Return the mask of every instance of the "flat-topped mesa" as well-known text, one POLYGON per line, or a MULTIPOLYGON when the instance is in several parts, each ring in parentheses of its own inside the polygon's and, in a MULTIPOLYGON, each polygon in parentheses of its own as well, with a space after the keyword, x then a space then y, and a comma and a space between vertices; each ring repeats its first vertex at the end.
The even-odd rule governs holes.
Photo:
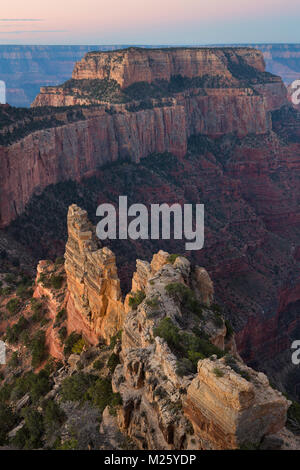
MULTIPOLYGON (((72 79, 59 86, 43 87, 31 106, 63 106, 116 103, 125 103, 149 99, 153 106, 166 104, 163 99, 174 97, 180 99, 180 95, 197 90, 201 95, 206 96, 205 90, 210 90, 209 95, 217 94, 220 99, 220 90, 226 95, 264 96, 266 100, 266 106, 268 110, 281 106, 286 99, 286 91, 281 79, 265 71, 265 65, 262 53, 256 49, 246 48, 174 48, 156 49, 136 48, 132 47, 127 49, 105 52, 100 51, 87 53, 82 60, 75 64, 72 79)), ((141 106, 135 102, 134 108, 141 106)))
POLYGON ((92 224, 88 220, 86 212, 75 205, 69 207, 68 218, 68 238, 65 255, 65 268, 67 276, 68 294, 67 310, 68 318, 68 332, 76 331, 80 333, 92 344, 98 344, 100 337, 109 342, 110 338, 121 328, 124 316, 124 310, 121 295, 120 283, 117 273, 117 269, 114 254, 107 248, 98 249, 98 245, 92 224))
POLYGON ((115 80, 123 89, 137 82, 146 82, 151 83, 157 80, 163 80, 170 81, 171 77, 179 75, 190 78, 208 76, 221 76, 232 80, 234 76, 231 70, 234 65, 239 66, 242 61, 245 66, 254 68, 259 72, 265 72, 265 65, 262 52, 248 48, 177 48, 151 49, 130 47, 130 48, 116 51, 87 53, 82 60, 76 63, 72 76, 73 79, 102 79, 115 80))

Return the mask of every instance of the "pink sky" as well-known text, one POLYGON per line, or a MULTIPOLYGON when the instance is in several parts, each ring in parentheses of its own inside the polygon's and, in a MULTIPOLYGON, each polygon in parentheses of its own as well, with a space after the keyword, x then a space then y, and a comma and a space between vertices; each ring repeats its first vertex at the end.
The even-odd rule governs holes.
POLYGON ((149 0, 51 0, 47 1, 35 0, 13 0, 1 3, 0 17, 0 44, 110 44, 114 43, 147 44, 177 44, 208 43, 254 42, 300 42, 298 34, 300 21, 299 0, 149 0))

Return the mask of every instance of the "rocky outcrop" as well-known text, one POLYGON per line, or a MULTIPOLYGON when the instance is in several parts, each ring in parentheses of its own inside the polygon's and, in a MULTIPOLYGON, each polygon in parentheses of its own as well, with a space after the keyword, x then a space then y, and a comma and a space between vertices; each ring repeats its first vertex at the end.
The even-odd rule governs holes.
POLYGON ((57 267, 54 263, 48 260, 41 260, 37 267, 37 273, 33 297, 40 300, 43 304, 43 308, 46 313, 47 317, 50 322, 45 334, 46 344, 50 355, 55 358, 60 360, 64 358, 63 351, 63 346, 58 333, 58 329, 54 327, 57 314, 63 309, 65 308, 66 302, 66 290, 65 273, 62 266, 57 267), (58 276, 62 278, 62 286, 58 289, 53 287, 49 281, 52 276, 58 276))
MULTIPOLYGON (((170 152, 180 157, 185 156, 189 136, 200 133, 204 135, 217 136, 228 134, 243 136, 250 134, 263 135, 271 129, 270 111, 278 108, 286 102, 286 91, 280 79, 264 72, 264 62, 260 52, 249 49, 181 49, 151 50, 131 48, 127 50, 88 54, 75 68, 73 77, 86 79, 105 78, 118 81, 122 87, 132 83, 165 79, 182 74, 190 79, 205 79, 202 85, 189 85, 187 89, 178 93, 168 93, 168 97, 159 100, 151 99, 146 107, 143 101, 144 96, 128 104, 110 104, 94 98, 97 94, 82 98, 59 88, 43 89, 33 106, 60 106, 98 104, 94 109, 82 109, 70 119, 67 111, 58 113, 54 110, 49 110, 51 118, 45 116, 42 122, 37 123, 38 115, 26 128, 27 116, 24 116, 23 129, 5 126, 0 133, 7 137, 9 144, 0 145, 1 198, 0 213, 0 226, 4 227, 22 213, 33 194, 39 193, 48 185, 71 179, 79 180, 94 173, 105 164, 121 160, 139 161, 150 154, 170 152), (213 80, 220 80, 220 75, 223 79, 216 87, 213 80), (34 131, 42 126, 42 130, 34 131)), ((13 115, 12 124, 17 119, 13 115)))
POLYGON ((240 373, 247 373, 247 379, 235 372, 230 366, 226 366, 224 359, 218 360, 214 358, 199 361, 197 375, 188 388, 184 408, 185 412, 193 424, 195 435, 195 439, 199 440, 200 448, 207 449, 224 449, 254 447, 258 445, 266 435, 278 433, 284 426, 286 421, 286 415, 289 403, 280 392, 270 387, 268 379, 264 374, 256 372, 244 365, 241 366, 240 373))
POLYGON ((68 318, 67 325, 69 332, 75 331, 80 332, 87 341, 92 344, 98 344, 100 338, 104 338, 108 342, 121 328, 124 318, 124 309, 121 296, 120 283, 118 277, 114 254, 106 247, 99 249, 97 243, 94 230, 87 218, 87 213, 73 204, 68 211, 68 239, 65 256, 65 268, 67 279, 68 292, 67 311, 68 318))
POLYGON ((146 82, 150 83, 156 80, 163 80, 170 81, 172 76, 182 75, 191 78, 208 75, 213 76, 233 77, 230 68, 231 63, 238 64, 241 59, 249 66, 263 73, 265 65, 262 54, 258 51, 248 48, 229 49, 223 48, 177 48, 155 49, 140 49, 134 47, 117 51, 87 53, 82 60, 76 63, 72 76, 73 79, 104 79, 115 80, 123 89, 137 82, 146 82))
POLYGON ((113 378, 113 389, 121 394, 124 403, 117 416, 121 430, 127 433, 140 449, 233 449, 249 445, 259 445, 266 435, 277 433, 284 427, 289 404, 280 392, 273 390, 264 374, 257 373, 243 364, 238 356, 234 358, 228 353, 235 354, 234 341, 229 344, 226 340, 226 329, 223 319, 209 306, 212 300, 213 286, 207 273, 202 267, 192 271, 189 261, 179 256, 175 260, 164 252, 160 252, 153 257, 151 264, 137 260, 137 270, 133 277, 133 289, 128 298, 135 299, 138 294, 140 299, 138 306, 128 301, 128 312, 124 322, 120 355, 122 364, 117 366, 113 378), (218 360, 216 356, 198 361, 198 374, 187 366, 193 356, 192 347, 198 340, 200 347, 215 347, 219 357, 227 353, 225 358, 218 360), (190 311, 188 296, 193 293, 202 305, 200 317, 190 311), (189 357, 184 358, 184 347, 180 341, 190 345, 189 357), (184 303, 179 302, 182 291, 186 295, 184 303), (166 329, 162 327, 165 321, 166 329))
POLYGON ((181 105, 163 108, 157 108, 136 113, 129 112, 110 115, 102 109, 83 120, 58 127, 39 131, 32 133, 23 139, 7 147, 0 147, 1 200, 0 205, 0 226, 6 226, 20 214, 24 211, 26 205, 34 193, 39 193, 49 185, 68 180, 79 180, 94 173, 103 165, 118 160, 125 160, 129 159, 136 162, 150 153, 167 151, 179 155, 185 155, 187 143, 184 111, 181 105))

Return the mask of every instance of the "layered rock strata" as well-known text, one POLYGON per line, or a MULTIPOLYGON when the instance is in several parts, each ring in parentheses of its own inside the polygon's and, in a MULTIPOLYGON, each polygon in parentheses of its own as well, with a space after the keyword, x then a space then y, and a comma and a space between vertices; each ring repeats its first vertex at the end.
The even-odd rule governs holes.
POLYGON ((98 344, 100 338, 104 338, 108 342, 121 328, 124 318, 124 310, 114 254, 107 247, 99 248, 96 239, 94 230, 87 218, 87 213, 73 204, 69 209, 68 218, 68 240, 65 255, 65 269, 67 277, 68 294, 67 307, 68 322, 67 326, 69 332, 75 331, 79 332, 92 344, 98 344))

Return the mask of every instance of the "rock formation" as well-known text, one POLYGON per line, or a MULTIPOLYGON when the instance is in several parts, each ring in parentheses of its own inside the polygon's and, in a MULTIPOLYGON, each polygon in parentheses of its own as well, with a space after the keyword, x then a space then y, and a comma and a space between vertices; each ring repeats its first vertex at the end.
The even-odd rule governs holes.
POLYGON ((170 81, 172 76, 181 75, 190 78, 199 77, 207 75, 214 76, 234 77, 228 67, 232 61, 237 64, 242 60, 249 66, 263 73, 265 68, 262 54, 250 48, 227 49, 223 48, 187 48, 143 49, 131 48, 115 51, 87 53, 82 60, 76 63, 72 76, 73 79, 104 79, 115 80, 123 89, 137 82, 153 82, 157 80, 163 80, 170 81))
POLYGON ((131 299, 143 292, 139 305, 130 310, 130 303, 124 323, 120 353, 122 364, 116 367, 113 379, 113 389, 121 394, 123 402, 118 418, 120 426, 141 449, 234 449, 249 445, 259 445, 267 435, 277 433, 285 426, 288 403, 281 393, 272 389, 265 375, 246 367, 235 354, 234 341, 228 341, 228 334, 222 318, 209 306, 212 299, 212 282, 203 268, 196 275, 186 258, 177 257, 172 265, 168 253, 160 252, 153 257, 151 264, 137 260, 137 270, 133 278, 133 289, 129 295, 131 299), (198 352, 198 374, 188 367, 189 359, 181 356, 187 354, 191 360, 193 356, 192 350, 183 352, 181 341, 191 345, 198 341, 203 353, 198 352), (193 292, 202 307, 200 316, 190 310, 188 296, 193 292), (216 355, 202 360, 205 348, 215 348, 220 358, 227 351, 225 358, 218 360, 216 355), (167 331, 162 332, 161 325, 168 321, 167 331), (182 303, 181 293, 185 291, 187 296, 182 303), (189 290, 193 284, 194 291, 189 290), (166 335, 164 340, 160 335, 166 335))
POLYGON ((118 277, 114 254, 107 248, 98 248, 94 230, 87 218, 87 213, 74 205, 69 208, 68 219, 68 239, 65 256, 65 269, 67 277, 68 292, 67 309, 68 320, 67 324, 69 332, 75 331, 79 332, 92 344, 98 344, 99 338, 103 338, 108 342, 121 328, 124 318, 124 309, 121 296, 120 283, 118 277))
POLYGON ((259 445, 263 437, 276 433, 284 427, 286 420, 286 414, 289 404, 280 392, 271 388, 267 378, 263 373, 258 373, 242 364, 240 371, 246 373, 247 380, 234 371, 230 366, 226 366, 224 359, 218 360, 214 357, 210 359, 206 359, 198 362, 198 373, 196 377, 188 388, 184 408, 186 413, 193 425, 195 433, 195 439, 199 439, 200 447, 206 449, 226 449, 259 445))
MULTIPOLYGON (((130 83, 138 83, 142 80, 151 81, 160 79, 169 80, 173 75, 178 76, 185 70, 184 79, 197 81, 180 84, 182 91, 178 93, 168 91, 167 96, 156 99, 151 98, 145 107, 143 92, 137 101, 127 97, 127 104, 111 104, 95 98, 92 89, 87 96, 78 97, 72 88, 70 93, 60 88, 44 89, 34 102, 34 106, 60 106, 98 104, 95 110, 80 110, 81 118, 75 116, 70 123, 65 117, 51 109, 52 122, 43 122, 43 129, 35 131, 37 117, 30 126, 24 121, 15 132, 13 141, 0 146, 1 193, 0 226, 6 226, 22 212, 33 194, 52 184, 70 179, 80 179, 96 172, 103 164, 126 159, 136 162, 154 152, 170 152, 182 157, 186 154, 188 136, 199 133, 209 136, 218 136, 232 133, 242 136, 249 134, 265 134, 271 129, 270 112, 286 103, 286 89, 279 78, 265 72, 262 53, 249 49, 177 49, 148 51, 131 48, 129 50, 88 54, 75 69, 74 76, 80 82, 83 76, 97 80, 102 76, 126 86, 130 83), (107 60, 114 66, 104 67, 107 60)), ((12 127, 3 127, 2 132, 3 136, 11 135, 12 127)))

